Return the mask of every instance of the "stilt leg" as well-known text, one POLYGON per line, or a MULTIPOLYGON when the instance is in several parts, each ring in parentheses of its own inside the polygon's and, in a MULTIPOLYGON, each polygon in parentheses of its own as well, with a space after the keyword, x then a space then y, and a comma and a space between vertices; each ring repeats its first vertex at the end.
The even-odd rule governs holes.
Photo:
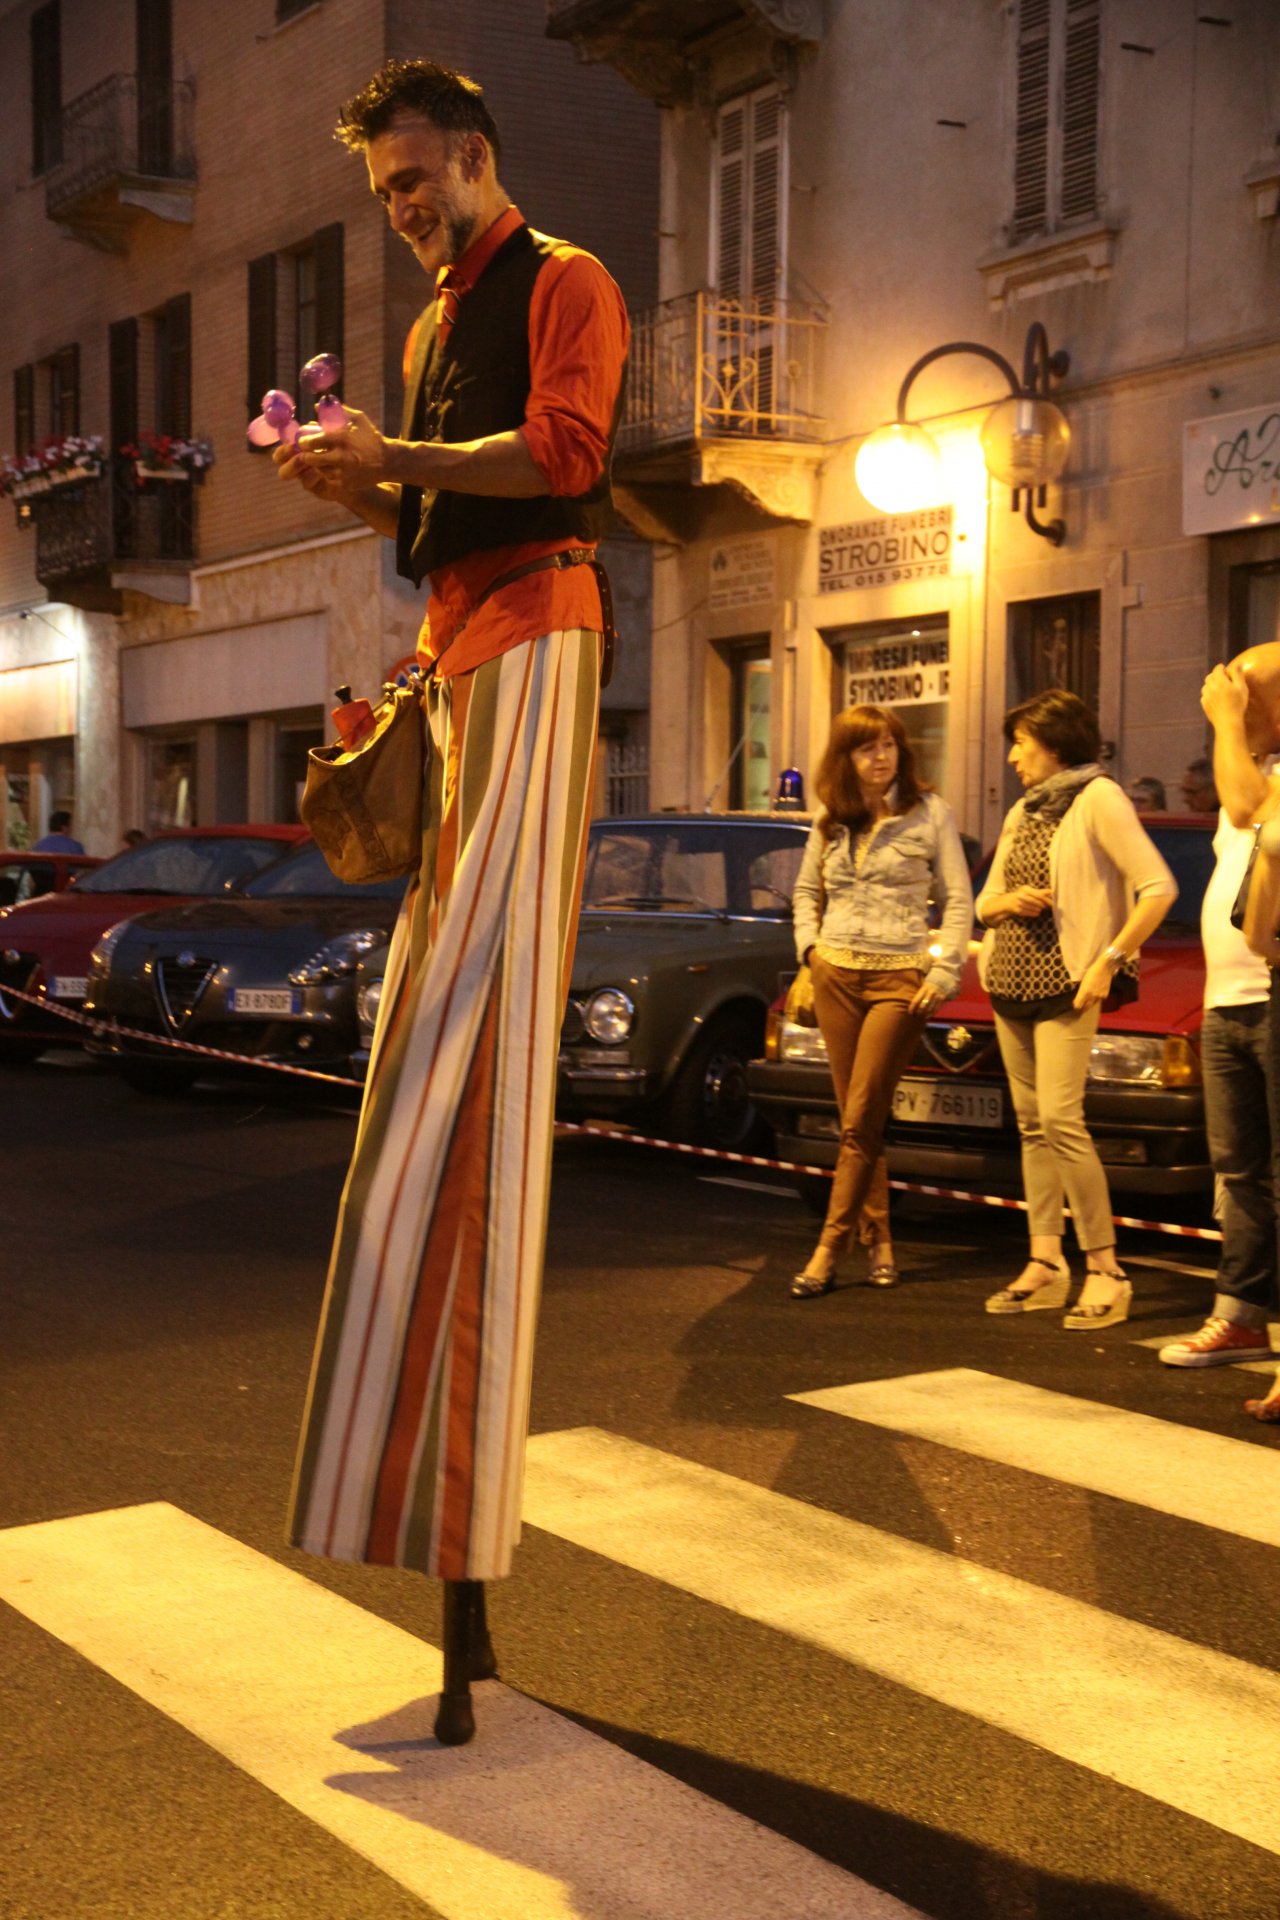
POLYGON ((476 1593, 481 1590, 479 1582, 445 1580, 443 1599, 443 1681, 434 1728, 435 1737, 444 1746, 464 1745, 474 1737, 475 1724, 471 1693, 473 1634, 476 1616, 476 1593))
POLYGON ((483 1582, 468 1583, 474 1586, 474 1606, 472 1626, 470 1676, 474 1681, 497 1677, 497 1661, 487 1623, 486 1592, 483 1582))

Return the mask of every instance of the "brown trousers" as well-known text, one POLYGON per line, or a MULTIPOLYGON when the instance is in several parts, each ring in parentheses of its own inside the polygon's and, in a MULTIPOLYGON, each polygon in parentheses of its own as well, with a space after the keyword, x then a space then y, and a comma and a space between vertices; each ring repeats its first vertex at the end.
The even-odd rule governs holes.
POLYGON ((896 1085, 926 1025, 927 1015, 908 1013, 908 1005, 925 976, 918 970, 867 971, 842 968, 825 961, 815 950, 810 957, 817 1017, 827 1050, 841 1116, 840 1148, 820 1244, 843 1252, 854 1229, 865 1246, 890 1237, 888 1184, 882 1141, 896 1085))

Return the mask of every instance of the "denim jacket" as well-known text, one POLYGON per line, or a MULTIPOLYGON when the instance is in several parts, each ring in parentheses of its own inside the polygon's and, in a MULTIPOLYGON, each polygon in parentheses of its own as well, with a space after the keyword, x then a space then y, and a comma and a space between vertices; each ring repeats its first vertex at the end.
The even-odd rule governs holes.
POLYGON ((885 819, 874 836, 860 870, 855 873, 852 839, 847 828, 838 825, 830 841, 824 837, 822 815, 812 828, 793 896, 795 946, 799 961, 820 938, 824 944, 885 955, 886 968, 892 968, 895 957, 916 954, 934 945, 941 948, 926 976, 926 983, 947 999, 957 988, 967 951, 974 910, 966 859, 951 810, 936 794, 928 793, 908 812, 885 819), (929 927, 930 902, 938 907, 942 919, 936 934, 929 927))

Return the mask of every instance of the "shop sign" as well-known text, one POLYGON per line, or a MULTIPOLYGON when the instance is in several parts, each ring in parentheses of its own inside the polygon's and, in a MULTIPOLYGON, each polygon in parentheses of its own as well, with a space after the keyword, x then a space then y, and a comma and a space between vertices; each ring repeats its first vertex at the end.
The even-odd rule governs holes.
POLYGON ((750 539, 715 545, 710 552, 710 580, 707 609, 712 612, 726 612, 774 604, 775 598, 774 542, 767 539, 750 539))
POLYGON ((819 569, 818 590, 820 594, 860 590, 947 576, 951 569, 953 508, 948 505, 823 528, 819 530, 819 569))
POLYGON ((1184 423, 1183 437, 1183 532, 1189 535, 1280 522, 1280 404, 1276 404, 1184 423))
POLYGON ((918 636, 900 635, 864 643, 851 643, 845 648, 846 700, 847 705, 908 706, 949 700, 949 635, 937 632, 918 636))

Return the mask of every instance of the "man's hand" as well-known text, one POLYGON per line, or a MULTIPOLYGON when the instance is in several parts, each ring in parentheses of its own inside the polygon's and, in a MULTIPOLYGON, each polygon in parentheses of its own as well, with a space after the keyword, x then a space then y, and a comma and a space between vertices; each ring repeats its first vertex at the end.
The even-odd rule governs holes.
POLYGON ((310 494, 320 500, 346 504, 348 491, 339 476, 324 473, 299 456, 298 448, 281 443, 272 449, 272 457, 282 480, 299 482, 310 494))
POLYGON ((299 479, 309 471, 336 485, 339 491, 323 496, 333 499, 365 492, 390 478, 387 458, 388 442, 370 419, 358 409, 346 407, 348 426, 333 433, 305 428, 293 452, 299 464, 299 479))
POLYGON ((1249 696, 1248 682, 1241 668, 1234 662, 1215 666, 1204 681, 1201 693, 1201 706, 1211 725, 1217 730, 1224 721, 1242 725, 1249 696))

